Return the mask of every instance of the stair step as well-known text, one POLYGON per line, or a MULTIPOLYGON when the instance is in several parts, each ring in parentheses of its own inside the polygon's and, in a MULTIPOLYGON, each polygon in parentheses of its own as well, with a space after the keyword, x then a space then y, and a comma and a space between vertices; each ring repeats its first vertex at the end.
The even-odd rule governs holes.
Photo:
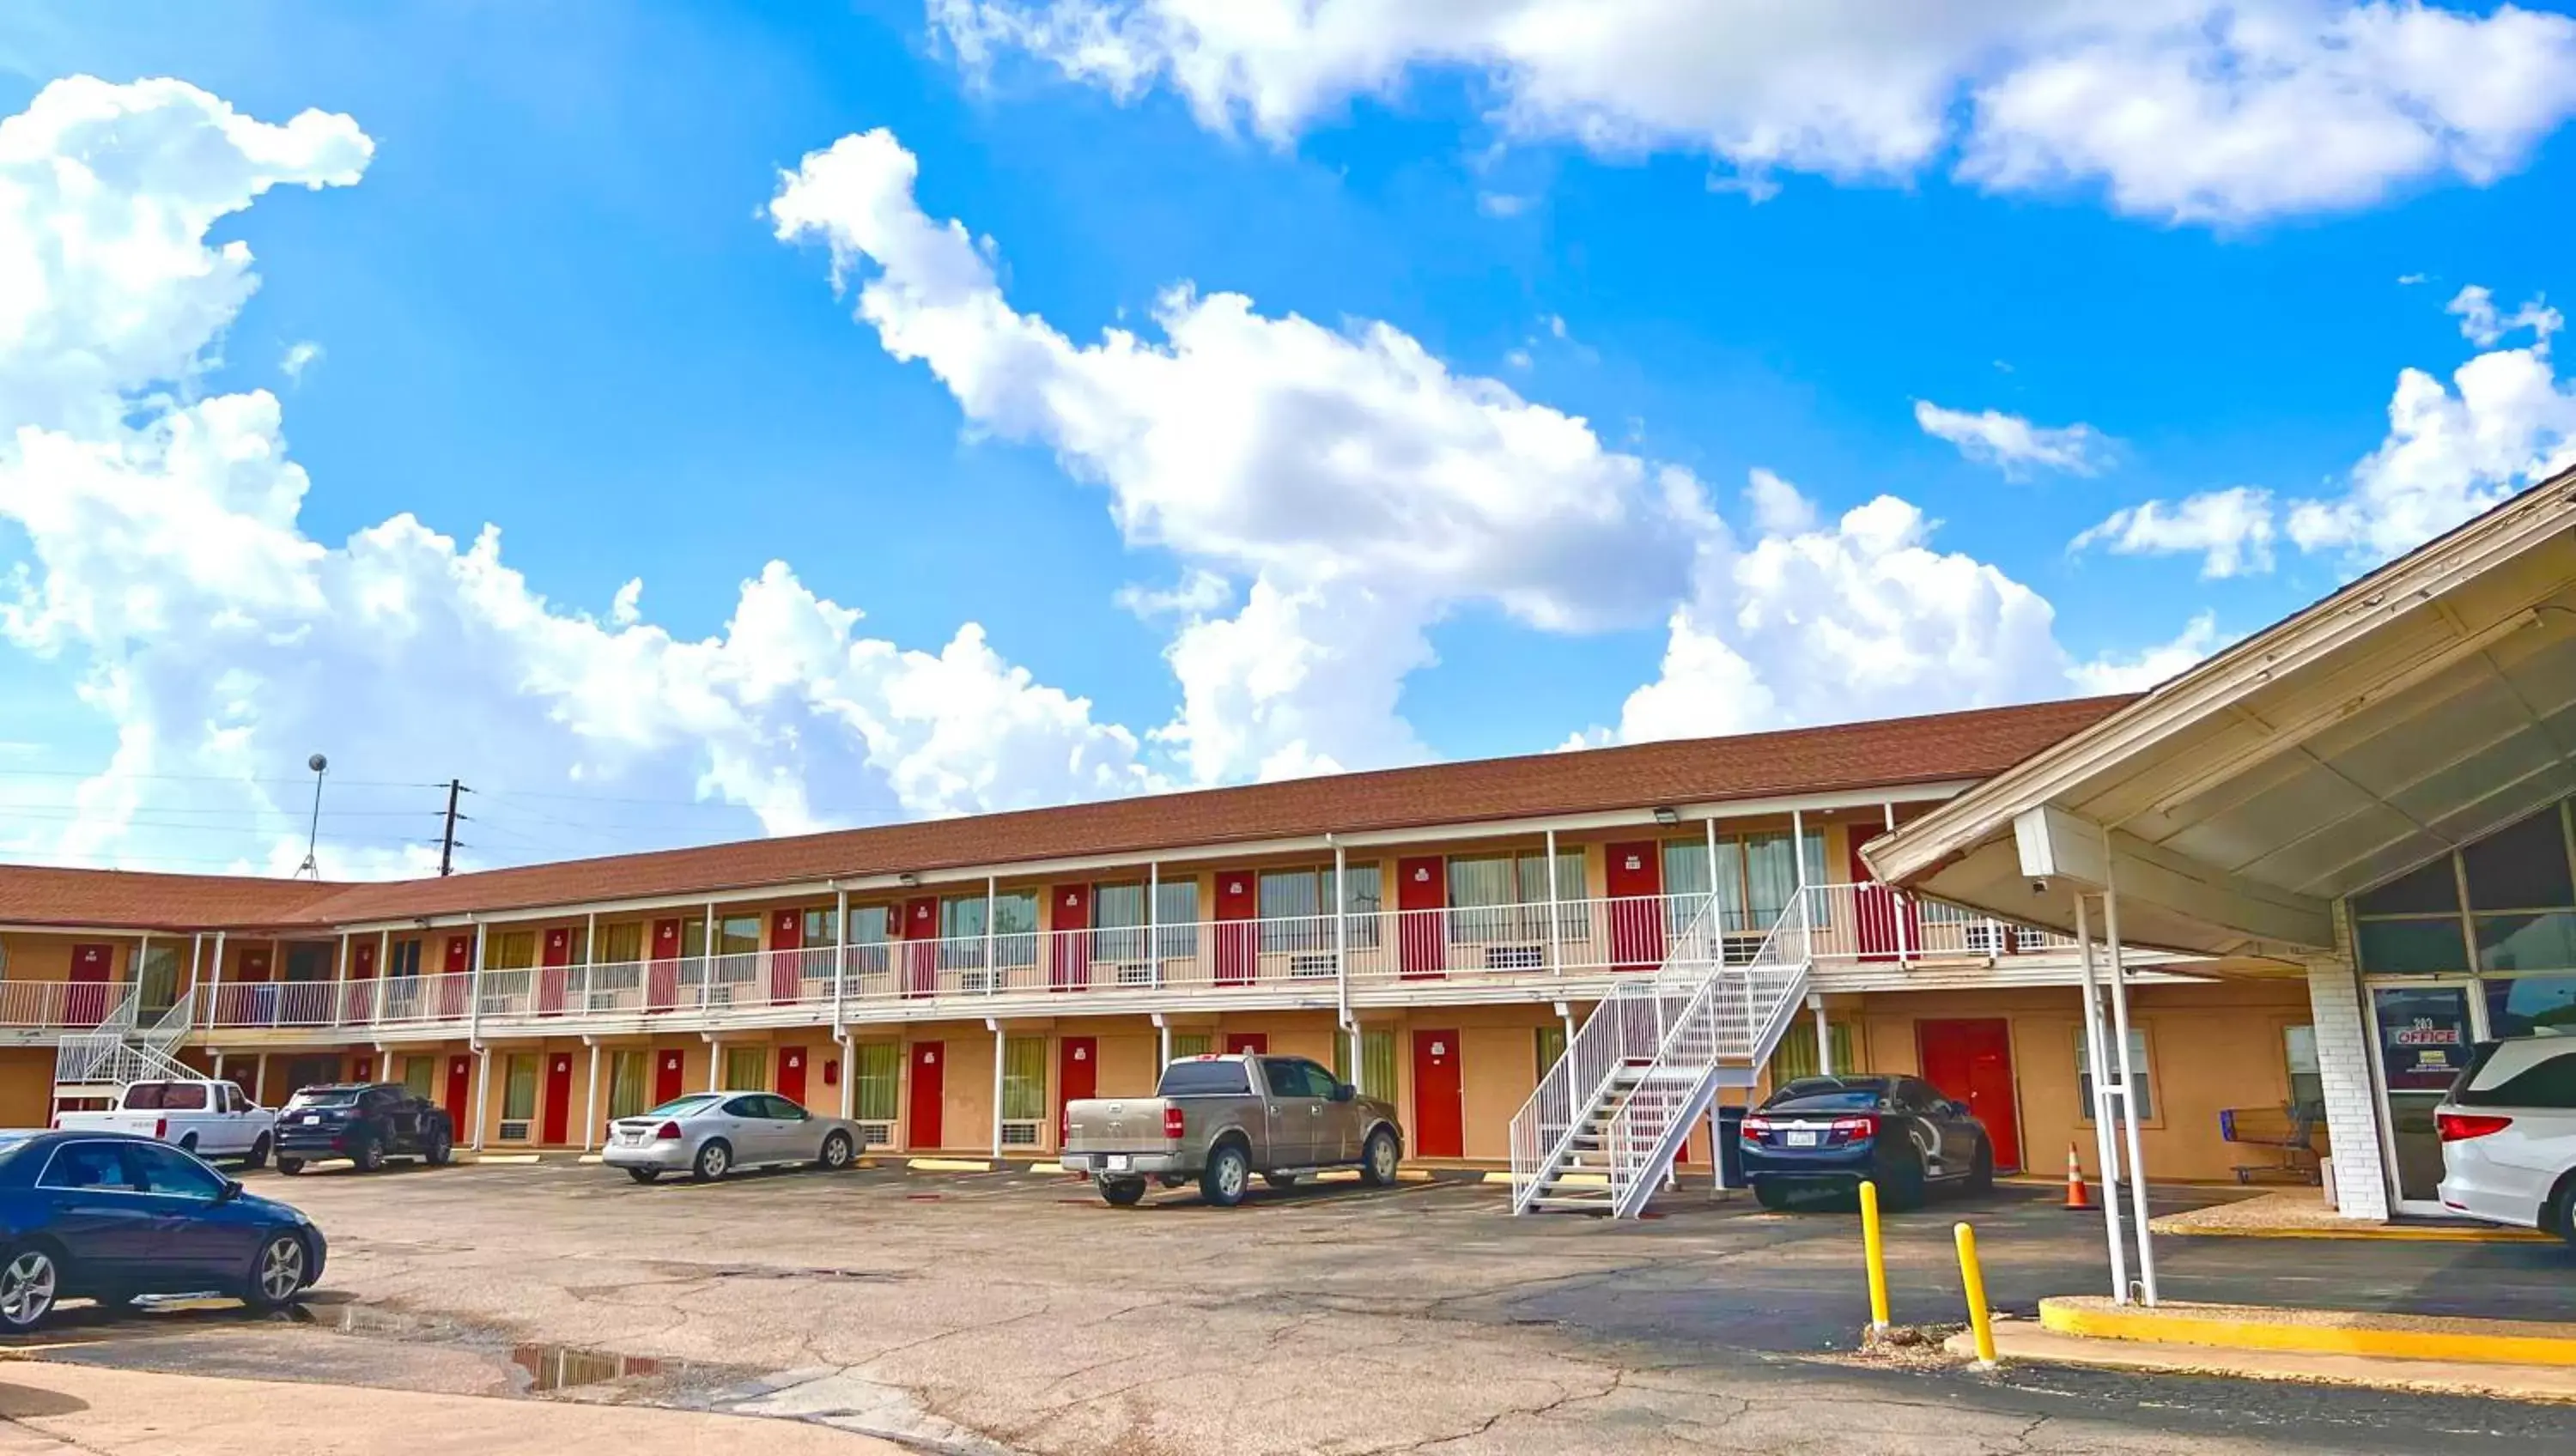
POLYGON ((1568 1211, 1602 1213, 1609 1211, 1614 1206, 1606 1192, 1596 1197, 1580 1197, 1569 1195, 1544 1194, 1531 1200, 1529 1207, 1549 1211, 1568 1211))

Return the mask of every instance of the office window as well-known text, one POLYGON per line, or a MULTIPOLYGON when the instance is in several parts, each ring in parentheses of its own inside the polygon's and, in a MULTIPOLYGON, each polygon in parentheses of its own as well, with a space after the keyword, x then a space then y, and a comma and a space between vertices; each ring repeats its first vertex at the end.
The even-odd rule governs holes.
POLYGON ((2552 807, 2464 847, 2460 856, 2472 911, 2536 910, 2576 908, 2576 877, 2571 879, 2566 832, 2559 807, 2552 807))
POLYGON ((539 1057, 535 1054, 515 1053, 508 1056, 505 1062, 505 1081, 502 1114, 503 1121, 525 1121, 535 1116, 539 1057))
POLYGON ((855 1048, 857 1062, 854 1109, 856 1120, 892 1123, 897 1115, 901 1046, 894 1042, 861 1042, 855 1048))
POLYGON ((649 1052, 638 1050, 614 1050, 610 1054, 610 1081, 608 1114, 612 1119, 638 1116, 648 1109, 648 1078, 649 1052))
POLYGON ((1046 1041, 1045 1037, 1005 1037, 1003 1044, 1002 1116, 1005 1121, 1041 1121, 1046 1115, 1046 1078, 1045 1063, 1046 1041))
POLYGON ((725 1048, 723 1091, 766 1091, 768 1080, 768 1048, 760 1046, 735 1046, 725 1048))
MULTIPOLYGON (((2128 1043, 2130 1063, 2139 1083, 2133 1094, 2136 1117, 2142 1123, 2154 1120, 2153 1076, 2145 1027, 2133 1026, 2129 1029, 2128 1043)), ((2087 1039, 2079 1026, 2074 1031, 2079 1100, 2078 1120, 2089 1123, 2094 1120, 2094 1089, 2087 1039)), ((2111 1033, 2106 1024, 2105 1035, 2107 1041, 2111 1033)))

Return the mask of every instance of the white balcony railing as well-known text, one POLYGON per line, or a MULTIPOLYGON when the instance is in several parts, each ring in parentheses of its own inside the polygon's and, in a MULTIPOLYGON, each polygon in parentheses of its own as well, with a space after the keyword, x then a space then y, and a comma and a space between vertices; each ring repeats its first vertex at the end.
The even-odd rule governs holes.
POLYGON ((94 982, 0 981, 0 1028, 91 1030, 111 1021, 120 1008, 130 1007, 131 986, 94 982))
MULTIPOLYGON (((392 1027, 458 1023, 513 1026, 577 1018, 672 1017, 778 1019, 781 1013, 828 1016, 831 1007, 1016 996, 1330 990, 1345 969, 1352 990, 1366 994, 1419 982, 1504 981, 1653 972, 1686 940, 1704 941, 1725 965, 1751 964, 1791 907, 1710 905, 1708 895, 1672 895, 1080 929, 716 954, 608 964, 526 967, 333 982, 219 984, 199 1004, 201 1025, 225 1028, 392 1027)), ((2071 940, 1923 902, 1881 885, 1828 885, 1806 890, 1800 930, 1814 963, 1947 961, 2071 949, 2071 940)), ((0 984, 0 1026, 69 1024, 9 1018, 71 1015, 89 994, 108 1012, 112 988, 0 984)))

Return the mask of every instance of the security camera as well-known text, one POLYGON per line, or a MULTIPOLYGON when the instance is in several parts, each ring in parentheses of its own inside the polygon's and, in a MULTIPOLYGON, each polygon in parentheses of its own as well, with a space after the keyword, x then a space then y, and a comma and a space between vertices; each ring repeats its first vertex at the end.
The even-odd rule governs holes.
POLYGON ((2045 896, 2049 891, 2049 882, 2045 877, 2034 878, 2029 882, 2031 893, 2035 896, 2045 896))

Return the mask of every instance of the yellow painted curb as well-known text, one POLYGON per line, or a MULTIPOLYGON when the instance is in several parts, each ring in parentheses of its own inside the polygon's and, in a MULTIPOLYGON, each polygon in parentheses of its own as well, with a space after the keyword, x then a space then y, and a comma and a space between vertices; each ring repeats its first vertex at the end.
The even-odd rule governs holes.
POLYGON ((500 1154, 472 1153, 461 1160, 477 1165, 532 1165, 542 1160, 538 1154, 500 1154))
POLYGON ((970 1172, 989 1172, 994 1170, 991 1162, 927 1157, 909 1159, 905 1167, 918 1171, 970 1172))
POLYGON ((584 1154, 577 1159, 578 1163, 585 1165, 596 1165, 603 1163, 603 1157, 598 1154, 584 1154))
POLYGON ((2557 1235, 2510 1227, 2478 1228, 2429 1227, 2396 1224, 2388 1225, 2361 1225, 2350 1228, 2284 1226, 2258 1227, 2155 1227, 2156 1234, 2186 1237, 2224 1237, 2345 1241, 2467 1242, 2558 1242, 2557 1235))
POLYGON ((2050 1332, 2096 1338, 2238 1349, 2505 1364, 2576 1366, 2576 1325, 2497 1320, 2441 1319, 2367 1313, 2201 1305, 2117 1306, 2100 1297, 2042 1299, 2039 1323, 2050 1332))

